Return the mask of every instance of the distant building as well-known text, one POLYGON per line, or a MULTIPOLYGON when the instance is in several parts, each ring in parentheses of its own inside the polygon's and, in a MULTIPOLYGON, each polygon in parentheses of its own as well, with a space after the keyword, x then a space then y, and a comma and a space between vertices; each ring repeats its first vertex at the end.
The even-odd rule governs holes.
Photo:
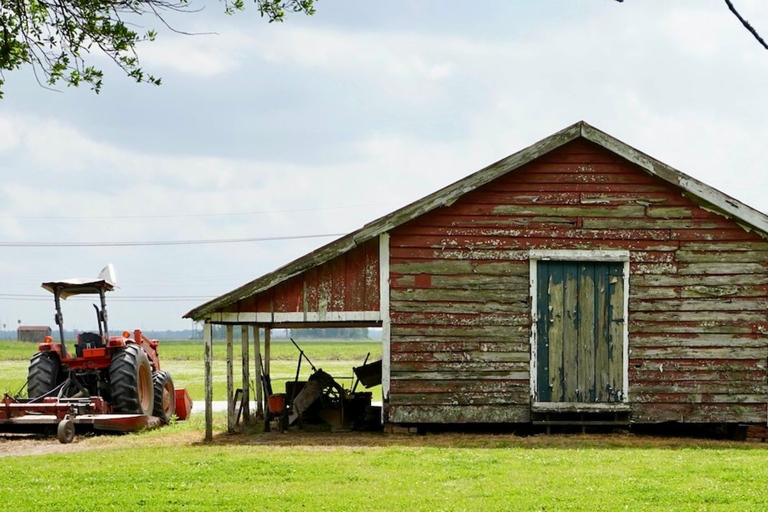
POLYGON ((47 326, 19 326, 17 332, 17 340, 27 342, 40 343, 44 341, 45 337, 51 335, 51 327, 47 326))

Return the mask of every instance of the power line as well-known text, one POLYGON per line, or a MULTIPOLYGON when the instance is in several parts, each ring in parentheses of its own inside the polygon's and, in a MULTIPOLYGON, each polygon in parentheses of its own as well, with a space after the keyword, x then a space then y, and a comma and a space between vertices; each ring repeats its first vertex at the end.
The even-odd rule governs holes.
POLYGON ((105 219, 143 219, 188 218, 220 217, 229 216, 243 216, 287 213, 308 212, 363 208, 369 208, 373 206, 384 206, 393 203, 380 203, 378 204, 367 204, 329 207, 321 208, 308 208, 277 210, 268 210, 241 212, 207 213, 199 214, 171 214, 151 215, 147 214, 141 215, 50 215, 32 215, 28 216, 10 215, 0 215, 0 219, 9 219, 64 220, 105 219))
MULTIPOLYGON (((214 296, 123 296, 119 297, 110 297, 110 302, 199 302, 211 300, 214 296)), ((20 301, 43 302, 47 302, 51 301, 51 297, 42 295, 4 294, 0 294, 0 301, 11 301, 15 302, 20 301)), ((90 300, 85 297, 74 297, 67 300, 78 302, 89 302, 90 300)))
POLYGON ((114 247, 159 246, 198 245, 221 244, 272 241, 306 239, 332 237, 342 236, 347 233, 331 233, 326 234, 287 236, 229 239, 189 240, 178 240, 122 242, 0 242, 0 247, 114 247))

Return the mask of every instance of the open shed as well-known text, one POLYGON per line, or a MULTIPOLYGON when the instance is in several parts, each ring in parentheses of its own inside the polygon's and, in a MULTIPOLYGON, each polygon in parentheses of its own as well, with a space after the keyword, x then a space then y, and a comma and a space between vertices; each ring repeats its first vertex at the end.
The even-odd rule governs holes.
MULTIPOLYGON (((768 408, 767 369, 768 217, 581 121, 549 137, 187 313, 185 317, 205 322, 207 436, 211 435, 211 324, 227 324, 230 348, 234 325, 243 329, 243 374, 248 374, 247 334, 265 328, 264 365, 269 365, 269 332, 275 327, 378 326, 382 327, 382 421, 392 424, 522 423, 555 424, 559 422, 586 424, 610 421, 624 424, 672 422, 766 424, 768 408)), ((234 406, 230 371, 230 417, 234 406)))

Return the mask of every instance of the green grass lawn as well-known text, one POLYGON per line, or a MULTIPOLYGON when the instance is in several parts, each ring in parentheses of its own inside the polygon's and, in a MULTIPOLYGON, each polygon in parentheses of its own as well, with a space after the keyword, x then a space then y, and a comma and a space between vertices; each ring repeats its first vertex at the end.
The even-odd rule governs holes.
MULTIPOLYGON (((72 445, 61 445, 54 439, 30 440, 0 437, 0 496, 3 511, 107 511, 111 510, 204 511, 213 510, 240 511, 263 510, 298 511, 617 511, 768 511, 768 454, 763 444, 716 441, 648 438, 630 435, 578 436, 535 436, 447 434, 421 436, 297 431, 226 435, 224 414, 214 414, 214 442, 203 443, 203 414, 158 430, 119 436, 80 436, 72 445)), ((361 362, 368 350, 378 359, 379 342, 306 342, 301 344, 315 364, 340 375, 361 362)), ((189 386, 196 398, 202 397, 202 345, 191 342, 167 342, 161 345, 163 362, 174 374, 178 386, 189 386)), ((15 386, 24 380, 30 346, 0 343, 0 386, 15 386)), ((272 374, 279 380, 292 379, 298 354, 290 343, 274 342, 272 374)), ((219 400, 224 396, 224 342, 216 341, 215 389, 219 400)))
POLYGON ((627 440, 619 436, 536 437, 447 435, 429 436, 387 436, 379 434, 345 434, 303 435, 294 432, 247 437, 218 435, 215 444, 184 443, 168 447, 191 426, 176 425, 156 432, 109 438, 109 444, 97 437, 82 442, 95 444, 81 452, 38 456, 4 457, 0 466, 0 491, 4 510, 25 511, 49 510, 68 511, 135 510, 181 511, 204 510, 457 511, 749 511, 768 510, 768 467, 763 446, 705 441, 699 448, 688 441, 678 446, 666 442, 627 440))
MULTIPOLYGON (((314 340, 298 342, 314 365, 330 373, 341 384, 349 389, 353 384, 352 367, 361 365, 367 353, 371 353, 370 361, 381 358, 381 342, 373 340, 314 340)), ((161 367, 171 373, 176 387, 186 387, 194 401, 204 399, 203 341, 181 340, 161 340, 159 348, 161 367)), ((0 392, 15 393, 25 384, 29 359, 37 348, 35 344, 12 341, 0 341, 0 392)), ((273 340, 271 344, 271 362, 270 372, 274 392, 283 392, 285 380, 294 380, 299 353, 289 340, 273 340)), ((214 339, 214 364, 213 368, 214 400, 226 400, 226 341, 214 339)), ((234 353, 237 360, 233 369, 235 388, 242 387, 241 366, 240 362, 241 344, 237 340, 234 345, 234 353)), ((313 370, 303 361, 300 379, 306 380, 313 370)), ((251 386, 255 383, 255 360, 251 343, 251 386)), ((380 388, 372 388, 375 401, 380 398, 380 388)))

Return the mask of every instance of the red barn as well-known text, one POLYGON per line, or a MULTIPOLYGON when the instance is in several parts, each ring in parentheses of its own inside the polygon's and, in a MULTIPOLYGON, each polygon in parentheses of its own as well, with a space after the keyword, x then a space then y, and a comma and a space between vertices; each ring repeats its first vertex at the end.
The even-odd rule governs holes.
POLYGON ((186 317, 206 322, 208 341, 212 323, 270 328, 325 326, 382 326, 384 421, 394 424, 474 423, 552 423, 610 418, 627 423, 766 423, 768 408, 768 343, 766 339, 768 292, 768 217, 587 124, 580 122, 187 313, 186 317))

